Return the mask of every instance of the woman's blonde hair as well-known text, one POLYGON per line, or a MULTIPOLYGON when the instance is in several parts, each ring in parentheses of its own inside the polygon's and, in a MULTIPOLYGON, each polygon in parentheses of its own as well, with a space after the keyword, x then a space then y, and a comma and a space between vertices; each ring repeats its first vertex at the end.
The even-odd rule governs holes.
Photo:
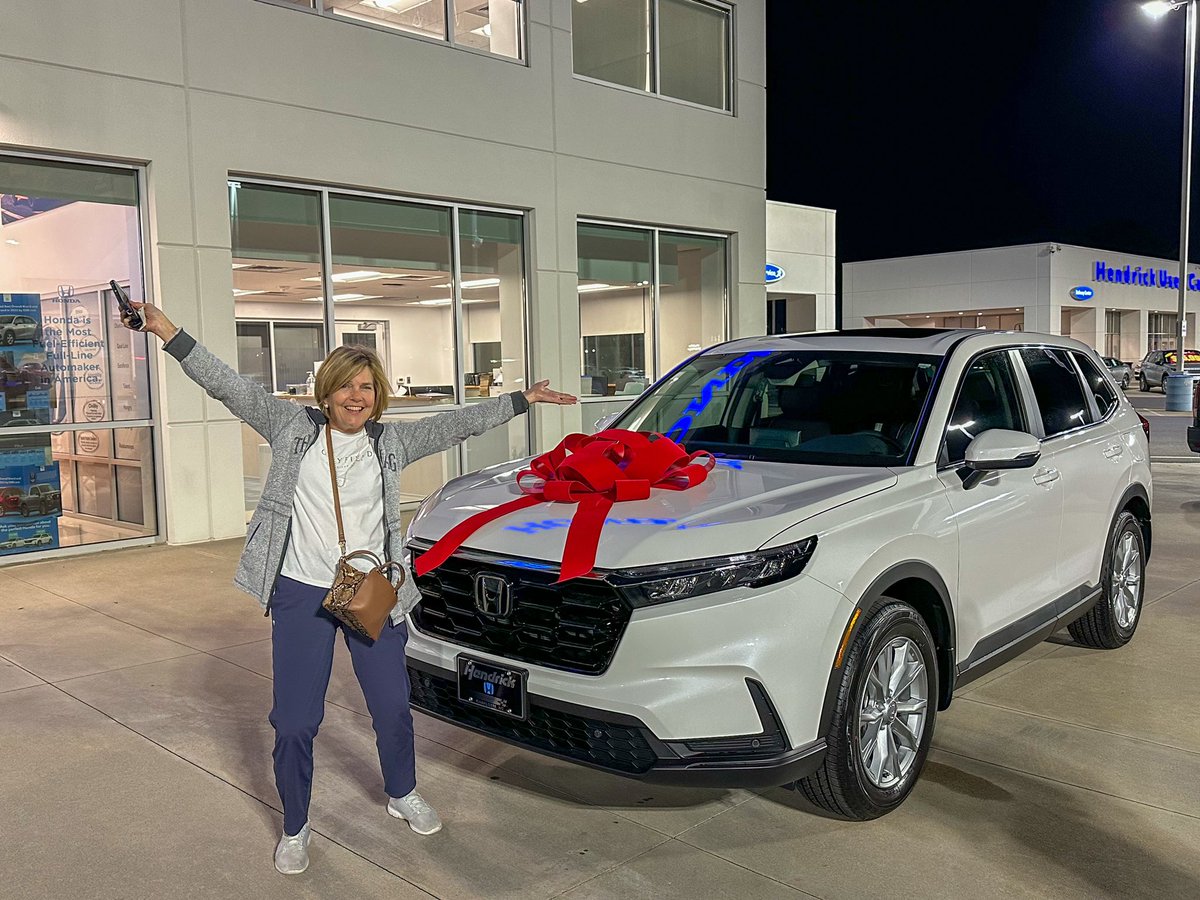
POLYGON ((330 395, 349 382, 365 366, 369 371, 375 387, 375 398, 370 419, 379 420, 387 409, 390 390, 390 386, 380 358, 372 349, 359 346, 341 346, 334 349, 321 364, 315 379, 315 399, 319 407, 324 408, 330 395))

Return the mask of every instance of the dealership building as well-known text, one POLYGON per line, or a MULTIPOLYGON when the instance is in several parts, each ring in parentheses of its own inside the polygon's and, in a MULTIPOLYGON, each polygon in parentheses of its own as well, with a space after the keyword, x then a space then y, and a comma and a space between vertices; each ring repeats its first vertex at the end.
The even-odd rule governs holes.
POLYGON ((649 384, 700 348, 742 335, 830 326, 834 300, 833 211, 765 202, 765 0, 673 0, 649 4, 588 4, 562 0, 204 0, 65 1, 6 10, 0 77, 6 87, 0 125, 0 560, 161 541, 182 543, 242 536, 271 457, 260 438, 196 386, 149 340, 120 327, 109 280, 154 302, 231 365, 272 393, 305 403, 309 375, 334 345, 365 345, 379 352, 395 385, 387 416, 420 416, 481 401, 543 378, 582 397, 578 407, 548 407, 405 470, 411 506, 456 474, 539 451, 627 405, 649 384))
MULTIPOLYGON (((1070 336, 1091 346, 1104 355, 1128 361, 1140 360, 1149 350, 1175 349, 1179 276, 1178 261, 1055 243, 1024 245, 843 264, 843 323, 845 327, 884 326, 958 327, 1020 330, 1070 336)), ((1189 296, 1185 334, 1194 335, 1200 291, 1200 267, 1189 266, 1189 296)))

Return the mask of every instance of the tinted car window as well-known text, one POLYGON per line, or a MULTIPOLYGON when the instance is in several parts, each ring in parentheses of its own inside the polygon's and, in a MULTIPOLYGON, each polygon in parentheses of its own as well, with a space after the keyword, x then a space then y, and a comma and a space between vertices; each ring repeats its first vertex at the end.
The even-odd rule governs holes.
POLYGON ((988 353, 974 362, 963 377, 958 396, 946 431, 943 462, 956 463, 964 459, 966 447, 979 434, 992 429, 1005 429, 1017 431, 1029 431, 1011 364, 1007 351, 988 353))
POLYGON ((1085 381, 1094 397, 1101 416, 1106 417, 1118 404, 1118 399, 1115 388, 1111 385, 1110 381, 1093 362, 1090 357, 1082 353, 1072 353, 1083 374, 1085 381))
POLYGON ((904 462, 913 442, 941 357, 883 352, 758 350, 747 352, 708 353, 693 359, 662 382, 618 420, 615 427, 663 433, 693 451, 701 449, 735 458, 836 465, 893 465, 904 462))
POLYGON ((1030 377, 1046 436, 1050 437, 1091 423, 1093 419, 1079 378, 1066 351, 1043 348, 1025 348, 1020 351, 1022 359, 1030 377))

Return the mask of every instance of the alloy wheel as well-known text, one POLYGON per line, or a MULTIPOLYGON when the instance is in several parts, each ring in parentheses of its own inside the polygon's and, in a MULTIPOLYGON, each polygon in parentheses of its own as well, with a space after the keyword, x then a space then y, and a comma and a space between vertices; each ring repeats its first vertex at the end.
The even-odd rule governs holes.
POLYGON ((924 660, 916 644, 908 637, 897 637, 881 648, 869 668, 858 714, 857 728, 860 759, 864 770, 871 782, 879 789, 893 788, 907 777, 917 758, 927 718, 929 679, 924 660))
POLYGON ((1122 532, 1112 551, 1111 568, 1110 599, 1114 616, 1121 630, 1130 628, 1136 620, 1140 603, 1141 585, 1143 573, 1143 564, 1142 555, 1132 532, 1127 530, 1122 532))

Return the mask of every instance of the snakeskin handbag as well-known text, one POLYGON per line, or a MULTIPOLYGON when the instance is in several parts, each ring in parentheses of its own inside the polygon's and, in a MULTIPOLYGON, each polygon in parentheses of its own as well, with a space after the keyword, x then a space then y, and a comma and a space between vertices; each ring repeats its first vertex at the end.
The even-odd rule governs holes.
POLYGON ((330 426, 326 424, 326 439, 341 555, 337 565, 334 582, 322 603, 324 608, 347 627, 370 641, 376 640, 382 632, 397 601, 397 590, 405 576, 403 567, 395 563, 381 561, 374 552, 363 550, 347 553, 340 504, 330 426), (349 564, 352 559, 366 559, 374 564, 370 570, 362 571, 349 564), (391 571, 397 573, 398 581, 394 586, 388 575, 391 571))

